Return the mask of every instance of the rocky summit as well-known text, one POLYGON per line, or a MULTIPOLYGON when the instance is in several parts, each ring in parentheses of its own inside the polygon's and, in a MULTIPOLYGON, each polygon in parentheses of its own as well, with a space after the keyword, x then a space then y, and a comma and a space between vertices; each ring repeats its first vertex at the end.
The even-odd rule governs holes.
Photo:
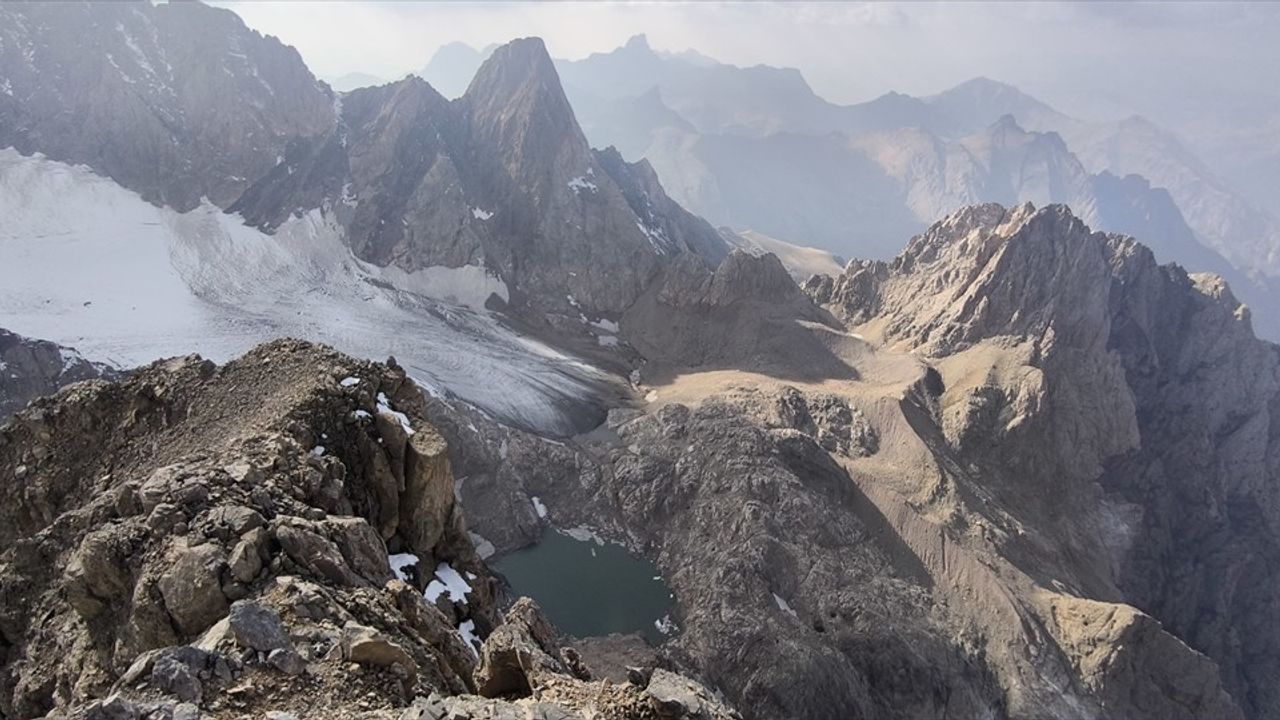
POLYGON ((35 402, 0 431, 2 505, 0 707, 6 717, 154 718, 314 716, 364 718, 739 718, 710 691, 665 667, 646 667, 631 684, 599 681, 527 598, 499 613, 498 588, 468 540, 444 440, 422 417, 422 395, 397 365, 362 362, 304 342, 269 343, 222 367, 194 356, 156 363, 119 382, 89 381, 35 402), (433 593, 430 581, 445 576, 458 592, 433 593))

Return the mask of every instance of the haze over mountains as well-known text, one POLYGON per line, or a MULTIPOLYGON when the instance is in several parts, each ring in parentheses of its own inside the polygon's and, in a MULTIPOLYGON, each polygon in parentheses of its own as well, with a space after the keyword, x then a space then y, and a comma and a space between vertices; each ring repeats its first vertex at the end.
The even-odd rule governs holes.
MULTIPOLYGON (((726 66, 697 53, 655 53, 641 37, 610 53, 558 64, 535 36, 480 50, 452 45, 419 76, 341 91, 315 77, 295 49, 204 3, 0 4, 0 328, 0 410, 0 432, 0 716, 134 719, 239 716, 420 720, 427 718, 824 719, 1280 720, 1280 348, 1254 334, 1275 324, 1268 237, 1245 229, 1272 221, 1150 122, 1084 123, 997 82, 980 78, 929 98, 892 94, 855 106, 822 100, 794 69, 726 66), (565 637, 485 561, 533 545, 550 533, 644 557, 670 598, 670 613, 609 637, 565 637)), ((567 585, 576 613, 615 613, 567 585)), ((583 558, 565 577, 599 571, 583 558)))
MULTIPOLYGON (((1094 226, 1146 238, 1164 257, 1227 276, 1242 298, 1256 308, 1280 307, 1280 220, 1230 188, 1172 134, 1140 116, 1109 124, 1077 120, 1009 86, 981 77, 930 97, 918 98, 892 93, 860 105, 840 106, 819 98, 796 70, 760 66, 743 68, 653 51, 641 35, 614 51, 556 63, 571 101, 592 144, 616 146, 626 158, 648 158, 674 199, 715 223, 752 230, 803 245, 815 245, 847 257, 891 257, 903 237, 915 233, 939 216, 971 202, 1062 202, 1070 205, 1094 226)), ((474 70, 485 53, 455 44, 448 49, 449 63, 429 62, 423 76, 450 87, 474 70)), ((1280 338, 1280 323, 1265 311, 1257 321, 1261 332, 1280 338)))

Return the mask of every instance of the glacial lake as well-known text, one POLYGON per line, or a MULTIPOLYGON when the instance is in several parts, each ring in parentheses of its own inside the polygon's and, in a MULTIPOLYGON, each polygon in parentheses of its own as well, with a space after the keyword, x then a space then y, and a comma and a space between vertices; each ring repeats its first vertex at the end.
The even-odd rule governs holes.
POLYGON ((674 602, 656 567, 645 559, 616 544, 589 539, 577 539, 559 530, 548 530, 536 545, 512 552, 490 562, 491 566, 506 578, 514 596, 526 595, 535 600, 547 616, 562 632, 579 637, 639 632, 653 645, 661 644, 667 637, 658 627, 668 618, 674 602))

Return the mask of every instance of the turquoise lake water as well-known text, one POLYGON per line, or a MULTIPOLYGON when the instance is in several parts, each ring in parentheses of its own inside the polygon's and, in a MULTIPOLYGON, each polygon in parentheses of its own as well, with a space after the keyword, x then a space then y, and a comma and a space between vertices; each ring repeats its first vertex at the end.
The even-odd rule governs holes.
POLYGON ((667 617, 674 604, 671 593, 653 564, 616 544, 577 539, 558 531, 547 531, 538 544, 505 555, 489 564, 507 579, 515 595, 527 595, 536 601, 550 620, 563 632, 578 637, 639 632, 652 644, 659 644, 666 638, 656 625, 667 617))

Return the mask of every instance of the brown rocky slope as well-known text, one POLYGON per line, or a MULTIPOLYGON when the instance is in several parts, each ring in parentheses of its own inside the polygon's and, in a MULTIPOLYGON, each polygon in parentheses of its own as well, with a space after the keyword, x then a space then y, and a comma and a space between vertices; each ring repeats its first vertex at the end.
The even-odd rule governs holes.
POLYGON ((654 669, 635 684, 597 683, 527 599, 519 601, 499 618, 494 584, 468 541, 443 438, 421 419, 422 394, 397 365, 362 362, 303 342, 277 340, 221 367, 193 356, 154 363, 121 382, 85 381, 32 404, 0 432, 0 715, 7 717, 168 718, 229 717, 509 718, 733 717, 707 690, 669 671, 654 669), (427 599, 428 568, 455 575, 468 589, 427 599))
POLYGON ((1280 360, 1275 347, 1252 336, 1247 312, 1216 279, 1157 264, 1150 252, 1130 238, 1094 233, 1062 206, 1004 208, 989 205, 965 209, 932 226, 891 263, 854 263, 840 276, 807 282, 812 304, 781 287, 782 271, 766 260, 731 259, 716 272, 672 272, 622 320, 621 335, 650 360, 634 377, 646 401, 566 445, 549 443, 432 401, 427 412, 449 440, 475 533, 503 549, 530 542, 547 522, 566 529, 585 524, 654 558, 676 594, 679 633, 666 645, 758 718, 1274 718, 1278 530, 1273 519, 1280 487, 1280 444, 1272 418, 1280 400, 1280 360), (529 505, 533 494, 549 509, 545 521, 529 505), (740 331, 716 333, 728 321, 740 331))

